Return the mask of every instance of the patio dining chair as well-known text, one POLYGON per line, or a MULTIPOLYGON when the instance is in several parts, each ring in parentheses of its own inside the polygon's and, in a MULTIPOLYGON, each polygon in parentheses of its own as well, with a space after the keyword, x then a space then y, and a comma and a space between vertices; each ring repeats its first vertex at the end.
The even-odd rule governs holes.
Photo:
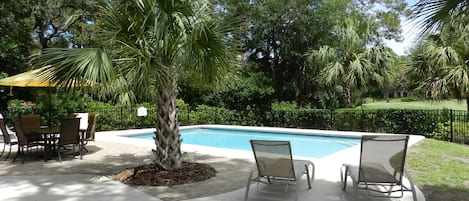
POLYGON ((88 119, 88 126, 86 131, 85 136, 83 140, 84 141, 84 145, 86 145, 88 141, 94 141, 95 139, 96 126, 97 122, 98 114, 92 114, 94 115, 90 115, 88 119))
POLYGON ((18 149, 16 154, 13 160, 13 162, 17 160, 16 159, 20 154, 23 157, 22 164, 24 163, 26 158, 26 153, 27 153, 29 153, 30 149, 30 148, 35 147, 38 149, 41 145, 43 148, 46 144, 42 141, 36 140, 36 137, 33 141, 25 135, 24 129, 22 125, 22 121, 16 120, 14 122, 14 126, 18 142, 18 149), (26 152, 25 154, 24 150, 26 147, 26 152))
MULTIPOLYGON (((304 160, 296 160, 292 158, 291 146, 289 141, 252 140, 250 140, 256 163, 257 176, 253 178, 255 171, 254 170, 250 172, 245 193, 245 201, 248 199, 251 182, 256 182, 258 191, 266 193, 279 194, 287 193, 289 185, 295 185, 305 173, 307 178, 308 189, 311 189, 311 182, 314 177, 314 165, 312 162, 304 160), (270 191, 265 188, 260 187, 261 183, 267 186, 274 186, 272 185, 284 186, 283 192, 274 191, 270 191), (310 173, 310 167, 312 170, 310 173)), ((295 200, 298 200, 298 194, 295 187, 295 200)))
POLYGON ((23 129, 26 135, 30 133, 28 132, 40 130, 39 129, 41 128, 41 118, 39 114, 35 114, 31 115, 25 115, 21 116, 21 121, 23 129))
POLYGON ((413 199, 415 201, 417 200, 415 188, 411 177, 404 169, 407 147, 409 136, 407 135, 402 135, 394 134, 392 135, 366 135, 361 137, 361 146, 360 161, 358 166, 347 164, 343 164, 341 171, 341 176, 342 188, 345 192, 347 185, 347 177, 351 177, 353 186, 359 189, 367 190, 369 196, 382 197, 399 198, 403 197, 405 191, 411 191, 413 199), (404 174, 408 181, 409 182, 404 182, 404 174), (408 186, 403 183, 409 183, 408 186))
POLYGON ((41 129, 41 116, 38 114, 35 114, 31 115, 23 115, 21 118, 21 123, 24 133, 25 136, 31 141, 38 141, 38 142, 42 140, 39 135, 33 134, 36 133, 41 129))
POLYGON ((82 159, 82 150, 80 140, 80 118, 68 118, 61 121, 60 134, 57 144, 58 158, 60 162, 62 162, 62 158, 61 154, 64 149, 65 145, 72 145, 72 154, 75 155, 75 146, 78 146, 79 148, 80 159, 82 159))
POLYGON ((10 133, 6 127, 4 119, 0 119, 0 129, 2 133, 3 139, 3 149, 0 155, 0 157, 2 157, 5 150, 7 144, 9 146, 9 150, 7 156, 5 157, 5 161, 8 159, 11 153, 12 146, 17 145, 18 145, 18 142, 14 133, 10 133))

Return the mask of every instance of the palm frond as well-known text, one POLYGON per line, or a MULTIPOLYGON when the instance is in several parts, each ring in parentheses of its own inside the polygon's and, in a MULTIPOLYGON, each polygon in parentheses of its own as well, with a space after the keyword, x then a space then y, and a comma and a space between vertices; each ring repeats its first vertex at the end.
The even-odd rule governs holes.
POLYGON ((373 72, 372 69, 374 66, 371 65, 370 61, 366 58, 365 58, 363 54, 354 54, 354 60, 351 61, 348 72, 345 74, 344 78, 344 82, 348 83, 349 86, 355 86, 359 88, 366 85, 373 72))
POLYGON ((435 47, 431 53, 430 55, 432 59, 433 64, 442 67, 446 67, 450 66, 454 64, 460 63, 460 59, 458 53, 450 46, 444 46, 440 47, 435 47))
POLYGON ((202 81, 210 83, 221 79, 228 72, 227 70, 233 69, 237 50, 235 46, 227 41, 230 33, 234 31, 235 24, 225 25, 219 23, 212 19, 207 19, 198 21, 192 23, 191 33, 188 37, 188 43, 185 44, 184 55, 185 53, 184 61, 182 64, 184 68, 196 74, 193 74, 202 81))
POLYGON ((342 78, 344 75, 344 68, 341 62, 335 61, 337 62, 332 62, 325 66, 325 68, 321 71, 320 76, 321 74, 320 79, 327 85, 328 85, 332 86, 341 82, 342 78))
POLYGON ((334 48, 327 46, 323 46, 316 50, 311 50, 306 53, 307 60, 311 65, 325 66, 334 61, 338 60, 338 56, 336 51, 334 48))
POLYGON ((412 6, 412 13, 410 19, 417 22, 417 28, 423 30, 421 34, 422 35, 426 33, 433 32, 439 28, 451 18, 463 13, 467 13, 469 9, 469 1, 465 0, 419 0, 416 4, 412 6))
POLYGON ((456 87, 462 94, 467 94, 469 91, 469 71, 466 66, 462 65, 458 65, 453 67, 452 67, 445 78, 450 83, 456 87))
POLYGON ((61 83, 66 83, 67 88, 68 87, 72 86, 74 80, 86 80, 86 82, 96 83, 101 82, 106 82, 114 78, 114 72, 112 68, 112 62, 105 49, 99 48, 88 48, 84 49, 68 48, 50 48, 43 50, 41 55, 33 58, 33 64, 38 67, 49 66, 48 71, 52 72, 57 76, 49 78, 53 81, 57 81, 61 83))

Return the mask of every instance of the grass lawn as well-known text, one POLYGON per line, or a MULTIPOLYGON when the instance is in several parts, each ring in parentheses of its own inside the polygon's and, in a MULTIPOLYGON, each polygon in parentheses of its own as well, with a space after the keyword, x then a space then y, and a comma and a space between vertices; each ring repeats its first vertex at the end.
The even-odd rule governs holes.
POLYGON ((370 99, 366 99, 366 103, 362 104, 363 107, 369 109, 445 109, 462 110, 466 110, 466 101, 464 100, 459 101, 455 99, 445 100, 438 100, 434 101, 430 100, 415 101, 407 102, 402 102, 400 98, 390 99, 388 101, 384 100, 370 99))
POLYGON ((408 151, 406 166, 413 177, 415 183, 424 193, 427 201, 460 201, 469 200, 469 146, 430 139, 425 139, 425 140, 411 147, 408 151))

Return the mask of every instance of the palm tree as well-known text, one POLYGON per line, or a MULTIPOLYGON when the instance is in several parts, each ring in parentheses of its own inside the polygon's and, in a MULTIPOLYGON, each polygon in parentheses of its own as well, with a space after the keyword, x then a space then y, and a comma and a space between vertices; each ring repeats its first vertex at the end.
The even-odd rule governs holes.
POLYGON ((52 65, 48 70, 56 74, 56 80, 70 84, 69 80, 77 79, 83 77, 94 85, 111 85, 112 91, 124 90, 143 95, 149 93, 148 90, 155 90, 157 115, 155 138, 154 163, 161 168, 168 170, 180 169, 182 163, 181 144, 176 108, 177 82, 180 77, 190 75, 192 79, 207 82, 213 82, 222 79, 235 63, 235 52, 233 47, 228 44, 231 39, 228 34, 233 26, 221 24, 210 17, 210 6, 206 0, 193 1, 179 0, 132 0, 130 1, 108 1, 101 8, 97 23, 101 30, 99 34, 102 44, 97 48, 69 49, 45 49, 35 61, 35 65, 52 65))
POLYGON ((417 27, 422 29, 422 34, 432 32, 436 30, 444 24, 448 22, 451 18, 469 12, 469 0, 419 0, 412 8, 412 13, 410 19, 417 22, 417 27))
POLYGON ((316 50, 312 50, 307 53, 307 59, 310 65, 318 67, 322 69, 320 73, 320 80, 327 85, 336 86, 341 86, 347 107, 352 107, 352 89, 364 87, 368 85, 382 85, 390 80, 390 69, 393 63, 394 59, 393 55, 389 49, 381 45, 376 45, 370 48, 366 48, 371 39, 371 37, 374 33, 371 28, 373 23, 371 19, 364 21, 355 20, 351 18, 347 18, 342 25, 334 29, 337 34, 338 40, 336 47, 324 46, 316 50))
POLYGON ((465 98, 467 102, 467 107, 469 111, 469 107, 469 28, 467 24, 469 20, 465 15, 452 19, 439 29, 441 33, 427 36, 423 42, 419 45, 412 55, 412 64, 409 69, 407 74, 414 84, 410 86, 423 93, 428 97, 435 99, 444 96, 455 96, 458 98, 465 98))

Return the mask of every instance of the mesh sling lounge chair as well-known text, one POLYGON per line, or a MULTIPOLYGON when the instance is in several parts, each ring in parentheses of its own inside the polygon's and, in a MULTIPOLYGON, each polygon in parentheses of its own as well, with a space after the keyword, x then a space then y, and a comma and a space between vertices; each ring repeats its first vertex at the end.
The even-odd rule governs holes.
POLYGON ((354 186, 358 189, 362 189, 367 190, 369 196, 399 198, 403 197, 405 191, 411 191, 412 193, 413 200, 416 201, 416 196, 415 187, 409 174, 404 169, 407 147, 409 136, 407 135, 394 135, 370 135, 362 136, 361 143, 360 163, 358 167, 348 164, 344 164, 341 169, 341 181, 345 192, 347 185, 347 177, 350 176, 354 186), (403 182, 404 173, 410 184, 410 187, 405 186, 403 182))
POLYGON ((0 129, 2 133, 3 139, 3 145, 4 143, 3 149, 0 155, 0 157, 2 157, 5 150, 6 145, 9 145, 9 150, 7 155, 5 159, 5 161, 7 160, 11 153, 11 147, 15 145, 18 145, 18 142, 15 136, 15 134, 9 132, 7 128, 6 127, 4 119, 0 119, 0 129))
MULTIPOLYGON (((254 170, 250 172, 245 193, 245 201, 248 199, 250 185, 253 181, 257 183, 257 188, 260 192, 279 194, 279 191, 267 191, 261 190, 259 186, 260 184, 273 185, 286 185, 282 193, 286 193, 289 185, 296 184, 303 174, 307 174, 308 189, 311 189, 311 181, 314 177, 314 165, 312 162, 304 160, 295 160, 292 158, 290 142, 288 141, 251 140, 250 142, 255 158, 257 170, 257 177, 253 178, 254 170), (308 171, 311 166, 312 172, 308 171)), ((298 200, 298 195, 295 191, 295 200, 298 200)))

